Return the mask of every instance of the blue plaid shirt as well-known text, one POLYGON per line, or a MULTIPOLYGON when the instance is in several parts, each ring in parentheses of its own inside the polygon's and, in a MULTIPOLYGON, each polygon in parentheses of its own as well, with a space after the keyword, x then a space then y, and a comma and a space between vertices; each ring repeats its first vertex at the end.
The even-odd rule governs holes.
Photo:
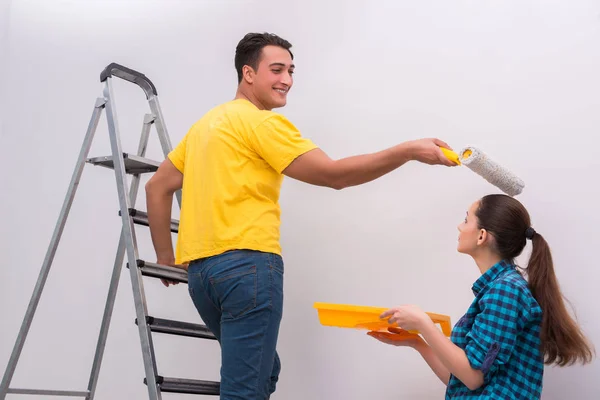
POLYGON ((484 384, 476 390, 472 391, 451 374, 446 393, 446 399, 523 399, 532 400, 541 398, 544 365, 541 350, 540 332, 542 316, 542 310, 530 291, 526 281, 513 264, 503 261, 496 264, 482 275, 473 285, 472 290, 476 297, 467 312, 457 323, 453 330, 451 337, 452 342, 464 350, 472 367, 481 370, 484 375, 484 384))

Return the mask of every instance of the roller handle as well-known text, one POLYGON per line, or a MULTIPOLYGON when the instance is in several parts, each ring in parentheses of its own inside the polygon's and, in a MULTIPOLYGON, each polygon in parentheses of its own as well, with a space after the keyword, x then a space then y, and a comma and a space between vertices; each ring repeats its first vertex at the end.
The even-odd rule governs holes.
POLYGON ((104 83, 108 77, 117 77, 133 83, 137 85, 144 90, 147 98, 150 98, 151 95, 157 96, 157 91, 154 85, 144 74, 115 63, 111 63, 104 69, 100 75, 100 81, 104 83))
POLYGON ((460 158, 459 157, 457 153, 453 151, 443 147, 440 147, 440 148, 444 154, 449 160, 454 162, 459 165, 461 164, 460 158))

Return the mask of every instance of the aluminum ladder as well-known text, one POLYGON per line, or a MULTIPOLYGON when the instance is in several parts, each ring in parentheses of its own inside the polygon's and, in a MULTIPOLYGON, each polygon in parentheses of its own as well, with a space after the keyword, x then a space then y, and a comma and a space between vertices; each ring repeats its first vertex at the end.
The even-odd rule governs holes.
MULTIPOLYGON (((147 214, 135 208, 141 174, 155 172, 161 163, 144 158, 152 125, 155 126, 165 158, 172 148, 160 106, 156 86, 143 74, 113 62, 100 73, 100 80, 103 85, 103 96, 97 99, 67 192, 31 298, 0 386, 0 400, 4 400, 8 394, 70 396, 90 400, 94 398, 125 253, 130 274, 136 314, 135 322, 138 327, 145 373, 144 382, 147 386, 150 400, 159 400, 164 392, 220 396, 219 382, 164 377, 158 374, 152 339, 153 332, 216 340, 215 336, 203 325, 158 318, 149 315, 144 290, 142 277, 163 278, 187 284, 187 271, 149 262, 139 259, 134 224, 148 226, 147 214), (122 221, 122 228, 88 385, 86 391, 60 390, 23 389, 9 387, 28 333, 46 281, 86 163, 114 169, 120 208, 119 214, 122 221), (121 144, 112 86, 113 78, 119 78, 138 85, 145 93, 151 113, 144 116, 139 146, 136 155, 123 152, 121 144), (87 158, 103 109, 106 113, 112 154, 108 156, 87 158), (127 173, 132 175, 131 184, 127 193, 127 173)), ((178 220, 171 220, 171 232, 178 232, 178 220)), ((177 201, 181 206, 181 191, 176 192, 177 201)))

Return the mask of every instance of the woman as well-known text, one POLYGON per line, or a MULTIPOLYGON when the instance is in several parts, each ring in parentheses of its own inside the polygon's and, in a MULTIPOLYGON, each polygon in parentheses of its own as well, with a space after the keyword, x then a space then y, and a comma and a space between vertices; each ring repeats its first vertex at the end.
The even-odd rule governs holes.
POLYGON ((390 328, 390 332, 371 332, 368 334, 387 344, 412 347, 417 350, 435 373, 447 385, 446 399, 458 399, 467 398, 540 399, 544 364, 570 365, 580 360, 583 364, 591 362, 593 350, 565 307, 555 274, 550 250, 545 239, 530 226, 530 217, 520 201, 505 195, 489 195, 474 203, 470 208, 464 221, 459 226, 458 252, 471 255, 482 274, 472 287, 475 298, 467 312, 457 323, 449 340, 435 326, 429 317, 415 305, 401 306, 386 311, 380 315, 401 328, 390 328), (524 278, 514 260, 523 251, 527 239, 532 240, 533 248, 528 265, 524 271, 528 279, 524 278), (419 331, 420 335, 409 334, 409 330, 419 331))

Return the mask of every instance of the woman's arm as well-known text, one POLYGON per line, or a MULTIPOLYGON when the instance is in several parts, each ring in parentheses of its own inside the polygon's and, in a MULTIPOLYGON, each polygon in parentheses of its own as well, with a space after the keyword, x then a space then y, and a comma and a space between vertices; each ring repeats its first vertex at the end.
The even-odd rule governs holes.
POLYGON ((456 377, 471 390, 475 390, 483 384, 484 378, 482 371, 472 368, 465 351, 453 343, 432 323, 424 326, 421 331, 423 338, 427 341, 429 351, 433 352, 436 359, 451 373, 456 377))
POLYGON ((483 371, 473 368, 464 350, 453 343, 437 328, 429 316, 419 308, 413 305, 408 305, 391 309, 385 312, 380 316, 383 318, 390 317, 388 322, 397 324, 406 330, 415 330, 419 331, 431 350, 450 373, 456 377, 471 390, 475 390, 483 384, 484 380, 483 371))
POLYGON ((413 334, 398 328, 390 327, 388 332, 369 332, 368 334, 373 337, 384 343, 396 346, 409 347, 413 348, 419 352, 422 357, 440 380, 446 385, 448 384, 450 374, 448 370, 441 361, 431 349, 429 345, 419 335, 413 334))
POLYGON ((421 341, 415 348, 426 362, 439 379, 447 386, 450 378, 450 373, 449 371, 440 359, 431 348, 425 341, 421 341))

